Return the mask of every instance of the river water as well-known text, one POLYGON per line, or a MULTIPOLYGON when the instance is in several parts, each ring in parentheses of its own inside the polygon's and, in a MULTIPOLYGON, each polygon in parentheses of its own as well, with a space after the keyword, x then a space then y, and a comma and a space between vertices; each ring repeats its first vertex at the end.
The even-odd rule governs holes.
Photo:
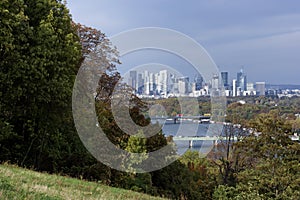
MULTIPOLYGON (((173 121, 165 121, 163 124, 162 130, 164 135, 167 136, 203 136, 212 135, 211 131, 209 131, 212 127, 209 126, 215 126, 212 124, 200 124, 195 122, 189 121, 183 121, 179 123, 175 124, 174 123, 173 121)), ((193 147, 189 147, 189 141, 175 141, 176 146, 177 150, 177 153, 181 155, 189 149, 195 151, 199 151, 200 153, 205 155, 211 151, 214 145, 214 141, 194 141, 193 143, 193 147)), ((219 130, 215 132, 214 131, 214 135, 219 135, 221 134, 219 130)))

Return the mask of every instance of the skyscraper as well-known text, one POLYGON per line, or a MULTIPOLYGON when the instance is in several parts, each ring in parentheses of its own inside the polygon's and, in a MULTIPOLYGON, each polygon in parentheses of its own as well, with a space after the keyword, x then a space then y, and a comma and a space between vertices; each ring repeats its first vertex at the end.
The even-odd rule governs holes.
POLYGON ((156 89, 155 78, 155 74, 154 73, 150 73, 149 76, 149 85, 150 89, 149 87, 150 95, 153 95, 154 94, 156 89))
POLYGON ((236 82, 237 86, 238 87, 243 91, 246 91, 247 89, 247 80, 246 76, 243 72, 243 69, 241 69, 241 71, 237 73, 237 80, 236 78, 237 84, 236 82))
POLYGON ((179 92, 178 80, 179 81, 177 77, 174 75, 173 75, 170 77, 171 81, 171 89, 170 87, 171 93, 176 94, 180 93, 179 92))
POLYGON ((232 83, 233 90, 232 88, 233 94, 232 95, 233 97, 237 96, 237 81, 235 78, 232 83))
POLYGON ((194 87, 195 91, 197 91, 201 90, 203 82, 203 80, 202 76, 199 75, 195 77, 195 89, 194 87))
POLYGON ((256 89, 257 95, 262 96, 264 96, 266 91, 265 86, 265 82, 256 82, 256 89))
POLYGON ((219 85, 220 87, 219 76, 216 74, 214 74, 212 80, 211 85, 212 89, 219 89, 220 88, 219 85))
POLYGON ((129 78, 129 84, 132 88, 136 90, 137 88, 137 71, 130 71, 129 78))
POLYGON ((189 78, 187 77, 180 77, 182 78, 178 78, 178 88, 179 94, 180 94, 184 95, 188 93, 188 88, 189 88, 188 86, 189 82, 189 78))
POLYGON ((159 83, 161 86, 161 93, 162 93, 166 95, 168 91, 167 92, 168 87, 167 89, 168 85, 168 74, 167 70, 163 70, 159 72, 159 83))
POLYGON ((138 73, 137 80, 137 92, 138 94, 142 94, 144 89, 144 82, 143 75, 140 73, 138 73))
POLYGON ((144 71, 144 94, 149 95, 150 93, 150 79, 149 72, 148 71, 144 71))
POLYGON ((221 77, 223 85, 225 88, 226 89, 228 89, 229 84, 228 83, 228 72, 221 72, 221 77))

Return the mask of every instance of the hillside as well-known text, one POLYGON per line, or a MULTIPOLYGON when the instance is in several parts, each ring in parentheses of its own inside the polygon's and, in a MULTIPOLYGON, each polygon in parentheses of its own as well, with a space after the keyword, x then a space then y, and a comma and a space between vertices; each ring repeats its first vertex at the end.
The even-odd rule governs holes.
POLYGON ((133 200, 148 199, 163 199, 131 191, 107 186, 101 184, 55 175, 51 175, 44 173, 40 173, 25 169, 5 164, 0 166, 0 199, 37 199, 48 200, 71 199, 91 199, 112 200, 110 199, 119 200, 127 199, 133 200))

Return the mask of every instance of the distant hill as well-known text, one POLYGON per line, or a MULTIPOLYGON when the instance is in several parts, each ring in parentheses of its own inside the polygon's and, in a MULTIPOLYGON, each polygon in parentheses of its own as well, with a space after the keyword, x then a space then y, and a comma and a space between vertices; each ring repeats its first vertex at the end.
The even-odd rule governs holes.
POLYGON ((3 200, 17 199, 58 200, 70 199, 74 200, 81 199, 122 200, 138 200, 142 199, 149 200, 163 199, 162 198, 154 197, 144 194, 122 189, 110 187, 99 183, 83 181, 82 180, 55 175, 51 175, 44 173, 40 173, 25 169, 5 164, 6 165, 0 165, 0 199, 3 200))
POLYGON ((275 89, 279 90, 280 89, 282 90, 287 89, 292 90, 296 89, 300 89, 300 85, 296 85, 284 84, 266 84, 266 88, 269 89, 275 89))

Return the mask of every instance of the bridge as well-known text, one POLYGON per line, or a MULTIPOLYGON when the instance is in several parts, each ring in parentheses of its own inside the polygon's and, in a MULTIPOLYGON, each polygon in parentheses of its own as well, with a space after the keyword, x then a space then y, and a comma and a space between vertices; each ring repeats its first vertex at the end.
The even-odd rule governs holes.
POLYGON ((167 117, 161 116, 163 117, 151 117, 151 120, 170 120, 174 122, 174 124, 175 124, 180 121, 185 119, 198 120, 199 120, 200 123, 209 123, 210 121, 210 116, 204 116, 201 115, 197 116, 179 116, 167 117))
MULTIPOLYGON (((196 146, 194 142, 197 141, 211 141, 216 145, 219 140, 227 139, 225 138, 227 137, 215 136, 175 136, 171 139, 173 139, 173 141, 189 141, 189 148, 192 147, 196 146)), ((232 138, 231 136, 231 140, 236 141, 238 141, 238 137, 234 137, 232 138)))
MULTIPOLYGON (((195 141, 212 141, 213 143, 213 144, 217 145, 217 142, 220 140, 225 140, 229 138, 227 136, 227 138, 223 136, 173 136, 173 141, 189 141, 189 148, 196 146, 198 145, 195 145, 195 141)), ((300 141, 298 136, 292 135, 294 136, 290 136, 291 140, 294 141, 300 141)), ((242 137, 237 138, 239 137, 233 136, 235 137, 230 137, 231 141, 237 141, 242 139, 242 137)))

